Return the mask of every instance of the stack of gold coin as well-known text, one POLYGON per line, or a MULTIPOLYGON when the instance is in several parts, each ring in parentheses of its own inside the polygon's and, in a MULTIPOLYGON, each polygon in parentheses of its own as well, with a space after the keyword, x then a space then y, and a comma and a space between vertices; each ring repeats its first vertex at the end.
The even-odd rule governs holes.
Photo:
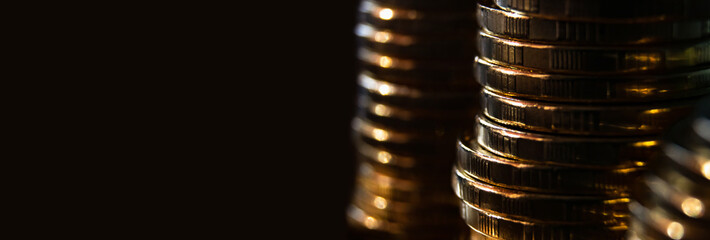
POLYGON ((474 6, 467 0, 362 0, 359 10, 359 20, 355 28, 359 48, 357 54, 362 66, 358 79, 358 112, 352 123, 353 137, 359 160, 354 190, 347 214, 351 229, 362 238, 437 239, 455 239, 463 226, 458 213, 458 202, 450 186, 450 170, 455 158, 456 135, 474 119, 478 106, 478 92, 480 88, 473 78, 472 65, 475 56, 474 33, 475 28, 474 6))
POLYGON ((467 225, 476 232, 479 239, 625 239, 629 225, 629 208, 631 187, 646 169, 646 163, 660 154, 660 138, 667 128, 692 112, 693 105, 704 95, 710 94, 710 1, 702 0, 671 1, 661 0, 633 1, 567 0, 481 0, 478 4, 476 13, 480 27, 477 38, 479 56, 474 61, 474 76, 483 87, 481 92, 482 114, 476 119, 474 127, 459 138, 457 162, 452 175, 454 189, 461 200, 461 213, 467 225))
POLYGON ((649 170, 643 177, 634 190, 633 199, 629 206, 631 213, 631 223, 627 239, 710 239, 710 233, 710 191, 710 97, 698 104, 698 111, 691 117, 679 123, 668 132, 663 139, 661 156, 649 162, 648 166, 649 170))

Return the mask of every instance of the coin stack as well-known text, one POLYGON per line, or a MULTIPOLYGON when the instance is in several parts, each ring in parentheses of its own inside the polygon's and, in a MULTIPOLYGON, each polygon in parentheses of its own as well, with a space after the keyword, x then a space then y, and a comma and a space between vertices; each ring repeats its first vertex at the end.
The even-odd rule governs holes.
POLYGON ((629 206, 632 216, 627 239, 710 239, 710 212, 708 212, 710 205, 710 97, 700 103, 695 115, 679 123, 670 130, 665 136, 661 156, 649 162, 648 171, 634 190, 633 199, 629 206))
POLYGON ((352 199, 347 211, 348 220, 356 238, 382 237, 404 239, 448 238, 455 239, 462 225, 459 217, 457 200, 450 186, 450 169, 455 159, 456 135, 462 130, 464 125, 472 121, 479 106, 477 93, 480 88, 473 78, 472 63, 475 55, 474 34, 475 27, 474 6, 467 0, 362 0, 359 12, 359 21, 355 29, 358 40, 358 57, 361 62, 361 71, 358 80, 358 112, 352 123, 354 140, 358 154, 358 170, 352 199))
POLYGON ((466 223, 482 237, 500 239, 625 239, 628 227, 631 184, 644 172, 646 162, 660 154, 659 139, 666 128, 690 113, 700 97, 710 93, 710 1, 702 0, 672 1, 658 0, 636 1, 565 0, 491 0, 478 2, 477 13, 480 29, 478 36, 478 56, 474 63, 475 77, 484 87, 481 94, 482 114, 475 120, 475 127, 459 139, 457 161, 452 174, 453 185, 457 195, 462 200, 461 213, 466 223))

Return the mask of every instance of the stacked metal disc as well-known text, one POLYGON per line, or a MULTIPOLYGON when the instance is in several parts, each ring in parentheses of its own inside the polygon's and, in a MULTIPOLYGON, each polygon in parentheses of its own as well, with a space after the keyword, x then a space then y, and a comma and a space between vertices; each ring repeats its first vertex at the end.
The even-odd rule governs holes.
POLYGON ((472 63, 475 55, 474 34, 475 27, 474 6, 470 1, 456 0, 362 0, 359 12, 359 21, 355 30, 358 40, 358 56, 362 64, 361 72, 358 78, 358 112, 352 123, 354 139, 359 159, 354 192, 347 214, 352 229, 361 236, 409 239, 444 238, 455 238, 462 225, 459 217, 456 197, 450 187, 450 170, 455 158, 456 135, 474 119, 479 104, 477 100, 479 87, 473 78, 472 63))
POLYGON ((634 192, 633 199, 629 206, 632 216, 628 239, 710 239, 710 184, 710 97, 698 104, 697 113, 673 127, 665 136, 660 157, 649 162, 649 171, 643 177, 634 192))
POLYGON ((479 55, 475 62, 475 77, 484 87, 481 94, 482 111, 473 130, 464 134, 458 143, 458 159, 452 177, 455 191, 462 200, 462 215, 468 225, 482 236, 495 239, 624 239, 628 228, 630 188, 645 168, 646 161, 660 154, 659 138, 668 127, 691 112, 694 104, 710 91, 710 1, 702 0, 673 1, 659 0, 631 1, 569 0, 497 0, 478 2, 477 15, 479 24, 478 47, 479 55))

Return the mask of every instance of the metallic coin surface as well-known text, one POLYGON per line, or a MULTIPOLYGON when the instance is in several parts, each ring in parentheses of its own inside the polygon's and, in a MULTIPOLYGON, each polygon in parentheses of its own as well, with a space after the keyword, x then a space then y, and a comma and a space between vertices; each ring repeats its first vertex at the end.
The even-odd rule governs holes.
POLYGON ((672 70, 682 70, 710 63, 710 40, 695 41, 690 43, 680 43, 671 45, 663 44, 657 45, 625 46, 621 47, 609 46, 556 45, 516 41, 490 34, 482 30, 479 35, 479 49, 480 57, 492 62, 500 64, 508 64, 512 66, 533 70, 546 71, 557 73, 592 74, 602 75, 609 74, 655 73, 672 70))
POLYGON ((556 103, 540 101, 526 100, 504 96, 484 89, 481 98, 483 109, 483 115, 501 124, 518 128, 543 132, 566 134, 606 136, 623 136, 656 135, 661 133, 691 112, 696 99, 692 99, 640 104, 599 104, 593 105, 583 104, 556 103))
POLYGON ((659 146, 658 137, 602 137, 566 136, 547 134, 516 130, 499 125, 479 115, 475 129, 477 133, 476 141, 483 148, 497 155, 513 159, 560 164, 595 166, 615 166, 620 167, 643 166, 647 160, 657 156, 659 152, 659 146))
POLYGON ((497 239, 529 239, 552 240, 560 239, 577 240, 590 240, 595 239, 622 240, 627 229, 626 224, 612 225, 605 225, 604 223, 592 224, 581 224, 561 223, 557 224, 530 222, 508 217, 501 216, 478 207, 465 201, 462 201, 461 213, 467 225, 476 231, 489 237, 497 239))
POLYGON ((637 167, 625 168, 601 168, 561 166, 539 162, 514 160, 498 156, 483 149, 474 141, 467 136, 459 140, 457 162, 463 172, 478 180, 486 183, 511 189, 515 189, 545 193, 574 194, 592 194, 614 196, 628 196, 629 184, 641 173, 641 169, 637 167))
POLYGON ((599 195, 595 196, 572 195, 566 194, 548 194, 508 189, 494 186, 477 180, 463 173, 460 167, 454 167, 454 173, 452 179, 455 192, 458 197, 474 206, 505 216, 513 216, 518 219, 530 221, 541 221, 561 223, 586 223, 590 224, 602 222, 617 223, 623 223, 628 213, 627 205, 629 198, 599 195))
POLYGON ((543 15, 552 18, 570 18, 591 21, 601 21, 619 19, 656 19, 701 18, 710 18, 710 2, 703 0, 682 0, 678 1, 660 0, 628 1, 594 0, 495 0, 496 5, 506 10, 523 13, 533 13, 543 15))
POLYGON ((536 16, 518 14, 479 4, 477 11, 478 23, 485 29, 496 35, 519 39, 537 41, 545 41, 558 43, 587 44, 639 44, 655 42, 662 42, 697 39, 710 35, 710 18, 673 21, 619 22, 613 23, 607 22, 575 21, 545 18, 536 16))
POLYGON ((690 71, 667 74, 651 74, 624 76, 593 76, 539 72, 517 69, 508 66, 494 64, 477 57, 475 64, 475 77, 480 84, 491 91, 509 96, 550 101, 579 102, 643 102, 692 97, 701 95, 710 94, 710 65, 690 71))

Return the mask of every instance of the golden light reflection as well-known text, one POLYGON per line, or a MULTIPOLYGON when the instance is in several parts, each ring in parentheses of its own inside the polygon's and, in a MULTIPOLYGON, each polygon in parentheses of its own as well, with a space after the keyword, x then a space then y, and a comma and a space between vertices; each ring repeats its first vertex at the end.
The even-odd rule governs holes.
POLYGON ((392 36, 389 32, 376 32, 374 36, 374 40, 381 43, 385 43, 391 40, 392 36))
POLYGON ((682 225, 680 223, 676 222, 673 222, 669 224, 666 230, 667 235, 671 238, 677 240, 682 238, 684 234, 684 229, 682 225))
POLYGON ((377 155, 377 160, 382 163, 385 164, 389 163, 390 162, 392 157, 390 153, 383 151, 379 151, 377 155))
POLYGON ((668 112, 672 110, 669 108, 662 108, 660 109, 652 109, 644 111, 645 114, 655 114, 659 113, 668 112))
POLYGON ((704 207, 702 202, 698 199, 691 197, 687 197, 681 204, 682 211, 687 215, 691 217, 696 218, 703 215, 704 211, 704 207))
POLYGON ((388 8, 384 8, 380 10, 378 14, 381 19, 385 20, 389 20, 393 18, 394 17, 394 13, 392 9, 388 8))
POLYGON ((710 180, 710 162, 707 162, 703 164, 702 169, 702 173, 704 177, 710 180))
POLYGON ((389 137, 389 135, 385 130, 376 128, 372 130, 372 134, 376 140, 380 141, 384 141, 388 139, 389 137))
POLYGON ((367 216, 364 221, 364 225, 369 229, 373 229, 378 227, 379 223, 378 223, 377 219, 374 218, 370 216, 367 216))
POLYGON ((384 209, 386 208, 388 204, 386 199, 383 198, 378 196, 373 201, 374 206, 379 209, 384 209))
POLYGON ((379 65, 384 68, 388 68, 392 66, 392 62, 393 63, 391 58, 386 56, 381 56, 379 59, 379 65))
POLYGON ((375 114, 379 116, 390 116, 391 112, 391 109, 381 104, 377 104, 376 106, 375 104, 374 110, 375 114))
POLYGON ((625 89, 625 91, 637 94, 643 96, 650 95, 656 92, 660 92, 657 88, 647 87, 640 87, 638 88, 629 88, 625 89))
POLYGON ((383 84, 378 87, 378 91, 381 95, 385 95, 385 96, 390 94, 391 92, 392 94, 392 89, 389 85, 385 84, 383 84))
POLYGON ((646 141, 634 143, 633 146, 638 147, 652 147, 657 145, 659 141, 653 140, 649 141, 646 141))
POLYGON ((655 64, 661 61, 662 58, 660 53, 634 53, 630 54, 627 54, 625 57, 626 60, 634 60, 640 62, 645 62, 651 64, 655 64))

